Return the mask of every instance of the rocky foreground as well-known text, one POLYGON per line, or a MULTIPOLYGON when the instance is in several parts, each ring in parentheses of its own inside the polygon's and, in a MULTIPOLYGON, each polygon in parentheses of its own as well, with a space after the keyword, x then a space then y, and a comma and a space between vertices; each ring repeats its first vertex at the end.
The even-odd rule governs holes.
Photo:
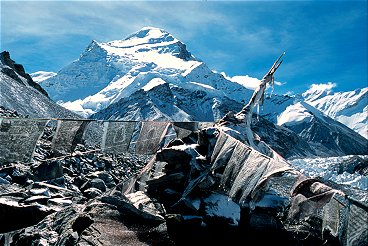
MULTIPOLYGON (((226 134, 219 128, 211 127, 172 141, 165 147, 152 156, 131 154, 115 155, 102 153, 98 146, 91 147, 86 144, 79 144, 73 153, 67 156, 57 157, 51 147, 55 126, 49 124, 38 143, 31 163, 10 163, 0 166, 0 245, 7 245, 206 245, 227 245, 278 243, 285 245, 365 245, 368 231, 366 222, 368 218, 367 192, 305 177, 291 168, 282 158, 273 159, 263 155, 226 134), (355 198, 364 198, 360 202, 355 198)), ((0 109, 10 117, 19 117, 17 113, 0 109)), ((360 168, 366 169, 366 164, 360 168)))

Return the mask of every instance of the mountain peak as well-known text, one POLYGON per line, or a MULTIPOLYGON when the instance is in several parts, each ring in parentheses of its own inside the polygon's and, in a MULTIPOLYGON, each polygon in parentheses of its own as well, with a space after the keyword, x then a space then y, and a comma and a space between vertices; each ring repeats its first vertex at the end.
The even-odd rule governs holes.
POLYGON ((136 32, 128 36, 125 40, 125 41, 130 40, 143 39, 149 41, 146 43, 152 43, 165 42, 174 41, 175 39, 170 33, 162 29, 154 27, 143 27, 143 28, 136 32))
POLYGON ((312 84, 309 89, 302 94, 306 101, 311 101, 316 100, 323 97, 328 95, 332 93, 334 87, 335 88, 337 86, 336 83, 328 82, 329 83, 321 84, 312 84))
POLYGON ((171 45, 175 43, 182 43, 178 39, 174 38, 170 33, 162 29, 153 27, 143 27, 143 28, 134 33, 130 35, 126 38, 122 40, 117 40, 106 43, 113 47, 122 47, 127 48, 135 46, 154 46, 171 45))

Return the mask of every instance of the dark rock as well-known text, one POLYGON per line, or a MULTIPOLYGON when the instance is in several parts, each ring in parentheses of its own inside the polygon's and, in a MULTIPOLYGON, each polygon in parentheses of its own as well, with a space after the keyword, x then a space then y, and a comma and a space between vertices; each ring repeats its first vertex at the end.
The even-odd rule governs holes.
POLYGON ((9 184, 11 183, 7 180, 1 177, 0 178, 0 185, 9 184))
POLYGON ((81 190, 84 191, 90 188, 95 188, 103 192, 107 191, 106 190, 106 186, 103 180, 98 178, 95 178, 88 181, 84 184, 81 186, 81 190))
POLYGON ((89 178, 98 178, 104 181, 105 185, 109 188, 111 188, 115 186, 115 182, 113 177, 112 176, 112 175, 105 171, 99 171, 91 173, 90 174, 86 176, 89 178))
POLYGON ((54 179, 58 178, 63 177, 63 171, 62 164, 58 161, 50 161, 46 162, 43 162, 39 165, 37 167, 33 168, 33 172, 37 180, 41 181, 54 179))
POLYGON ((156 157, 156 161, 163 161, 168 163, 167 167, 166 168, 174 169, 178 167, 182 167, 189 166, 189 164, 192 158, 192 155, 185 150, 187 149, 183 149, 172 147, 174 148, 165 148, 158 152, 156 157))
POLYGON ((87 199, 92 199, 101 195, 102 194, 101 190, 100 190, 96 188, 90 187, 92 188, 89 188, 85 190, 84 191, 83 193, 85 197, 89 198, 87 199))
POLYGON ((344 172, 350 173, 351 174, 356 173, 367 176, 368 174, 368 160, 366 160, 358 156, 353 156, 353 157, 343 162, 339 163, 338 170, 338 174, 342 174, 344 172))
POLYGON ((78 235, 81 235, 83 231, 89 227, 93 222, 93 219, 90 217, 86 215, 82 215, 78 217, 77 217, 72 225, 72 229, 78 233, 78 235))
POLYGON ((13 240, 12 245, 23 246, 35 246, 42 245, 41 242, 41 235, 37 234, 33 234, 26 232, 25 232, 21 234, 20 233, 15 235, 13 238, 13 240))
POLYGON ((17 118, 21 118, 24 117, 17 112, 18 111, 8 109, 2 106, 0 106, 0 116, 3 117, 10 117, 17 118))
POLYGON ((43 206, 33 205, 20 205, 13 200, 8 199, 4 198, 0 198, 0 221, 8 223, 0 223, 0 232, 7 232, 19 229, 33 225, 37 223, 54 211, 47 208, 43 206))
MULTIPOLYGON (((140 223, 150 225, 156 225, 160 224, 164 222, 164 218, 160 214, 161 211, 158 211, 155 207, 151 205, 147 206, 146 204, 147 200, 147 195, 139 204, 139 202, 134 205, 134 203, 126 198, 122 198, 115 196, 105 196, 100 199, 104 203, 116 206, 118 210, 122 215, 126 216, 127 219, 131 219, 137 223, 140 223), (146 201, 143 200, 146 199, 146 201)), ((140 193, 138 196, 142 196, 144 194, 140 193)), ((130 194, 131 198, 135 195, 130 194)))
POLYGON ((82 187, 82 185, 86 183, 86 181, 87 183, 89 179, 84 176, 85 175, 81 175, 76 177, 75 177, 73 181, 73 184, 80 188, 82 187))

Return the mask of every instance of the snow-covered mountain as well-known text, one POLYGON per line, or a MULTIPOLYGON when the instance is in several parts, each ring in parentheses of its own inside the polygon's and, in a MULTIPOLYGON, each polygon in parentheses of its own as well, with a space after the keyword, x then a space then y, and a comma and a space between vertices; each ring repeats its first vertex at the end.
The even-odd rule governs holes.
POLYGON ((347 92, 332 92, 333 84, 330 83, 325 86, 319 85, 314 85, 307 91, 303 95, 306 102, 327 115, 349 127, 368 139, 368 87, 347 92))
POLYGON ((53 72, 39 71, 38 72, 32 73, 30 75, 34 82, 39 83, 56 75, 58 73, 53 72))
MULTIPOLYGON (((78 59, 58 72, 58 74, 41 82, 53 99, 62 101, 62 105, 83 115, 99 119, 146 120, 201 121, 215 121, 221 118, 227 111, 238 111, 249 99, 253 91, 249 88, 253 87, 257 81, 252 81, 252 85, 248 86, 243 84, 250 78, 239 78, 242 82, 215 72, 208 68, 205 63, 191 54, 183 43, 164 30, 150 27, 142 29, 123 40, 118 40, 105 43, 92 42, 78 59)), ((266 118, 261 120, 265 124, 256 126, 257 133, 275 148, 280 150, 286 147, 285 156, 322 156, 366 153, 367 141, 355 132, 324 115, 305 102, 302 96, 290 96, 275 95, 266 97, 265 103, 259 114, 266 118), (326 133, 319 138, 310 134, 316 134, 318 128, 325 129, 326 133), (294 120, 291 115, 305 114, 304 121, 294 120), (309 126, 306 122, 313 122, 313 129, 309 126), (289 119, 285 115, 285 111, 290 113, 289 119), (301 111, 301 105, 306 109, 301 111), (354 142, 354 147, 348 145, 354 142)))
POLYGON ((25 73, 23 66, 14 62, 10 57, 9 53, 4 51, 5 52, 0 53, 0 106, 10 110, 14 110, 19 113, 25 116, 30 116, 35 118, 46 117, 73 118, 79 117, 79 116, 55 103, 48 97, 46 92, 36 83, 32 79, 29 74, 25 73))
POLYGON ((249 96, 252 92, 239 84, 225 79, 223 75, 213 72, 201 61, 193 56, 187 50, 185 44, 173 37, 170 33, 158 28, 147 27, 142 29, 123 40, 118 40, 105 43, 92 42, 82 54, 78 60, 59 71, 57 75, 45 80, 40 83, 48 92, 53 99, 63 101, 63 106, 76 111, 86 116, 97 112, 118 101, 131 95, 146 86, 151 86, 161 80, 173 85, 180 85, 180 87, 186 87, 210 90, 220 96, 225 94, 231 99, 240 101, 249 96))

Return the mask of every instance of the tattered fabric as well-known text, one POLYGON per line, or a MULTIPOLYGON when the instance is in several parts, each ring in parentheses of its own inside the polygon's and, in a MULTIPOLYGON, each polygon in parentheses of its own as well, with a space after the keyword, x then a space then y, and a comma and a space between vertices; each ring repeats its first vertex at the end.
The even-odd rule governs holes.
POLYGON ((346 245, 351 246, 360 245, 367 245, 368 241, 368 208, 361 205, 356 204, 353 202, 354 203, 350 203, 349 210, 348 220, 347 237, 347 241, 346 245))
POLYGON ((215 171, 218 169, 227 165, 232 155, 235 148, 235 147, 239 141, 234 138, 230 137, 226 137, 226 139, 223 143, 223 137, 221 137, 220 141, 217 142, 215 146, 215 150, 213 154, 212 153, 211 162, 212 166, 211 167, 211 171, 215 171))
POLYGON ((73 152, 77 144, 81 142, 83 135, 85 129, 89 121, 82 121, 62 120, 58 120, 55 135, 52 141, 52 149, 56 155, 67 155, 73 152))
POLYGON ((117 154, 121 154, 128 151, 129 145, 136 126, 136 122, 104 122, 104 133, 102 139, 101 148, 103 152, 108 153, 117 154))
POLYGON ((337 237, 338 235, 340 223, 340 212, 342 208, 342 206, 337 200, 333 199, 331 199, 329 203, 326 204, 323 208, 323 213, 322 230, 326 232, 326 230, 330 232, 332 236, 337 237))
POLYGON ((289 221, 296 221, 301 220, 306 217, 316 214, 316 212, 324 207, 331 199, 336 193, 344 195, 341 191, 336 190, 313 179, 308 178, 301 174, 299 178, 294 186, 292 192, 292 196, 291 205, 288 216, 289 221))
POLYGON ((262 175, 266 169, 268 164, 269 160, 253 149, 252 151, 246 160, 243 164, 233 184, 229 193, 230 198, 240 203, 244 201, 250 194, 256 186, 258 182, 262 177, 262 175))
POLYGON ((19 162, 30 162, 37 142, 44 130, 47 120, 14 119, 0 119, 0 163, 19 162))
POLYGON ((193 132, 194 132, 198 130, 198 122, 174 122, 173 125, 174 128, 178 139, 181 139, 188 136, 193 132))
POLYGON ((250 147, 243 144, 239 141, 238 141, 236 146, 224 171, 221 179, 220 186, 227 191, 231 191, 230 190, 243 165, 249 156, 252 150, 250 147))
POLYGON ((166 133, 169 123, 165 122, 142 122, 142 125, 140 133, 138 139, 136 143, 136 154, 154 154, 160 147, 160 145, 166 133))

